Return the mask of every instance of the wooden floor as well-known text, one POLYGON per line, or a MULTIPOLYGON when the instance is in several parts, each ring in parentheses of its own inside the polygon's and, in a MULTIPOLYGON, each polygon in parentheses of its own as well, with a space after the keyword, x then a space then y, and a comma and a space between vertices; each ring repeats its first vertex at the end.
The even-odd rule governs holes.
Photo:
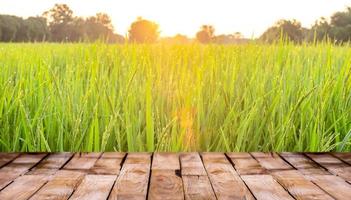
POLYGON ((178 154, 172 153, 81 153, 74 154, 70 153, 47 154, 43 153, 32 154, 0 153, 0 200, 14 199, 18 200, 27 199, 97 199, 158 199, 162 200, 171 199, 306 199, 351 199, 351 154, 333 153, 318 154, 280 153, 182 153, 178 154))

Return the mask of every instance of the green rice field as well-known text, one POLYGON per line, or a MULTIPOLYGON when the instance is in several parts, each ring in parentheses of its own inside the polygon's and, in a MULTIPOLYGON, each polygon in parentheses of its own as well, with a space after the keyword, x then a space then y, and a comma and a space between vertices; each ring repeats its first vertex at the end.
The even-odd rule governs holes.
POLYGON ((10 152, 15 151, 27 152, 38 151, 131 151, 287 151, 351 151, 351 49, 348 45, 338 46, 328 43, 294 45, 290 43, 280 43, 269 45, 253 43, 238 45, 202 45, 198 44, 180 45, 154 44, 139 44, 111 45, 102 43, 86 44, 0 44, 0 151, 10 152))

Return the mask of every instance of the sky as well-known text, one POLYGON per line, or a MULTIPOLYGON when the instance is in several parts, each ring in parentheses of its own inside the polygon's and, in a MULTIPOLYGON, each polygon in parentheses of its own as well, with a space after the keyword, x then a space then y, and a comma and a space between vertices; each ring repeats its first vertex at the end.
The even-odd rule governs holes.
POLYGON ((203 24, 209 24, 214 26, 216 30, 215 34, 230 34, 236 32, 240 32, 246 37, 250 38, 259 36, 270 26, 280 19, 297 19, 306 27, 310 27, 318 19, 323 16, 328 17, 337 11, 342 11, 346 9, 346 6, 351 6, 351 0, 121 0, 16 0, 0 0, 0 14, 10 14, 24 17, 40 15, 45 11, 50 9, 56 3, 66 3, 73 11, 75 15, 84 17, 94 15, 98 12, 105 12, 111 16, 116 33, 125 35, 131 23, 139 16, 154 21, 159 24, 161 32, 161 36, 172 36, 178 33, 193 37, 203 24))

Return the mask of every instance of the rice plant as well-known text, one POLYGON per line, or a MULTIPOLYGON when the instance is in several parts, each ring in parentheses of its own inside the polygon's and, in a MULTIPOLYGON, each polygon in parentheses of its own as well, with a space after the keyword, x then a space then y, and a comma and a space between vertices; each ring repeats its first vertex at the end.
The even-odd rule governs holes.
POLYGON ((351 49, 347 46, 336 46, 330 43, 308 44, 295 45, 290 43, 281 42, 276 44, 268 45, 252 43, 241 45, 201 45, 197 44, 181 45, 154 44, 136 45, 131 44, 119 45, 111 45, 102 43, 86 44, 0 44, 0 150, 9 152, 18 151, 182 151, 351 151, 351 49))

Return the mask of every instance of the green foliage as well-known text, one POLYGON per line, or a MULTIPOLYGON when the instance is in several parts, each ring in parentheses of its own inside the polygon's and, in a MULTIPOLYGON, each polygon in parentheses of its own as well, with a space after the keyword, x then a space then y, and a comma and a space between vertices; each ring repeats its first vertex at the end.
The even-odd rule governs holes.
POLYGON ((330 36, 339 42, 346 42, 351 40, 351 7, 350 7, 344 12, 338 12, 334 14, 331 18, 331 23, 330 21, 331 30, 330 36))
POLYGON ((279 20, 275 25, 264 32, 260 38, 260 40, 267 42, 271 42, 278 41, 282 38, 283 38, 290 41, 298 43, 302 42, 304 38, 304 30, 301 26, 301 23, 296 20, 279 20))
POLYGON ((351 52, 349 46, 335 46, 330 43, 317 43, 313 45, 297 45, 282 42, 274 45, 249 44, 224 46, 218 45, 110 45, 102 43, 88 44, 0 44, 0 151, 7 151, 163 151, 351 151, 351 70, 351 52))
POLYGON ((136 21, 131 24, 129 31, 129 41, 139 43, 152 43, 156 42, 159 36, 159 28, 157 24, 151 21, 143 19, 140 16, 136 21))
POLYGON ((0 24, 1 36, 0 41, 15 41, 17 32, 20 30, 21 26, 21 18, 15 16, 5 15, 0 15, 0 24))
POLYGON ((75 17, 72 10, 66 4, 56 4, 53 8, 43 14, 43 17, 30 17, 26 19, 23 19, 19 17, 6 15, 0 15, 0 41, 7 42, 36 42, 46 41, 61 42, 94 41, 99 40, 109 42, 124 43, 124 37, 113 33, 113 29, 110 18, 107 14, 101 13, 97 13, 96 16, 89 17, 86 19, 79 17, 75 17))

